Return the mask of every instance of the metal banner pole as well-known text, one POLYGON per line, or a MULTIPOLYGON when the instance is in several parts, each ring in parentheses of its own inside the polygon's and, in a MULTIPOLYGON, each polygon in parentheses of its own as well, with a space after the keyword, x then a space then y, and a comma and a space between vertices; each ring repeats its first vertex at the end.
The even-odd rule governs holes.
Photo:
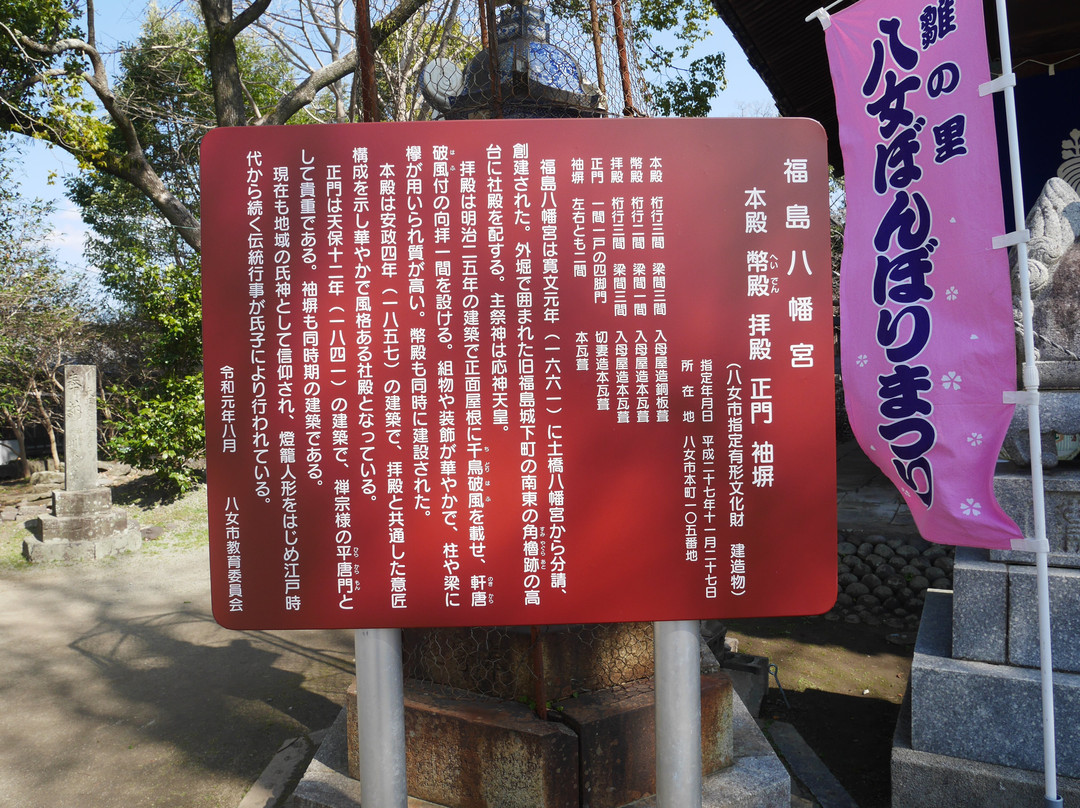
MULTIPOLYGON (((1033 511, 1036 544, 1037 600, 1039 624, 1045 790, 1045 805, 1050 808, 1064 804, 1057 794, 1056 749, 1050 623, 1048 557, 1049 546, 1046 533, 1044 488, 1042 470, 1041 433, 1039 405, 1039 376, 1035 360, 1032 308, 1023 199, 1014 90, 1015 80, 1013 69, 1005 0, 996 0, 1002 75, 997 81, 1003 85, 1012 183, 1013 211, 1022 306, 1025 358, 1023 377, 1027 406, 1032 479, 1033 511)), ((990 92, 997 87, 986 87, 990 92)))
POLYGON ((359 749, 362 803, 373 808, 406 808, 407 801, 401 633, 399 629, 358 629, 354 635, 356 664, 359 749))
POLYGON ((656 763, 657 808, 702 808, 700 633, 699 621, 654 622, 656 763))

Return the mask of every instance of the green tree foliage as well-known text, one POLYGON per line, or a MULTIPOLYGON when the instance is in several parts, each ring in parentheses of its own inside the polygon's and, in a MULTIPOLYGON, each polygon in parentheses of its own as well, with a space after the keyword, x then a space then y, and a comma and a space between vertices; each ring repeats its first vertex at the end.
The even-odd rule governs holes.
MULTIPOLYGON (((69 192, 93 230, 86 254, 102 271, 102 283, 123 307, 123 319, 111 326, 139 336, 126 352, 110 399, 116 450, 135 463, 159 467, 165 477, 180 485, 190 484, 183 461, 201 454, 201 355, 199 253, 201 245, 197 157, 200 138, 213 127, 347 119, 349 83, 358 63, 352 40, 352 4, 344 0, 307 0, 294 11, 270 11, 270 0, 234 4, 232 0, 200 0, 198 18, 180 12, 167 18, 151 7, 138 41, 123 48, 114 77, 96 43, 93 0, 0 0, 0 129, 41 139, 74 155, 83 171, 69 183, 69 192)), ((640 47, 662 33, 672 48, 651 48, 643 65, 660 78, 654 86, 654 104, 666 114, 701 115, 723 83, 723 56, 700 56, 681 72, 675 67, 705 35, 712 9, 707 0, 681 0, 675 5, 655 0, 627 3, 627 29, 640 47)), ((405 119, 425 116, 412 83, 425 60, 439 54, 463 60, 476 45, 457 36, 458 19, 475 13, 475 6, 451 1, 442 12, 427 0, 392 0, 371 27, 387 114, 405 119)), ((571 14, 584 0, 557 0, 552 13, 571 14)))
MULTIPOLYGON (((64 90, 78 84, 59 81, 42 82, 40 77, 51 74, 52 79, 60 79, 64 73, 78 69, 78 63, 68 55, 53 53, 28 53, 11 40, 11 31, 20 31, 33 40, 44 42, 53 42, 80 35, 75 23, 77 10, 72 6, 55 0, 0 0, 0 20, 6 23, 5 39, 9 40, 0 50, 0 97, 7 99, 18 99, 28 112, 40 112, 52 102, 59 110, 65 105, 64 90)), ((16 118, 8 125, 17 129, 18 123, 16 118)))
POLYGON ((65 274, 47 245, 49 205, 37 200, 26 201, 12 191, 9 156, 0 152, 0 424, 18 439, 24 474, 27 460, 25 441, 26 430, 32 426, 42 426, 49 437, 54 461, 58 461, 55 436, 62 414, 60 371, 63 365, 77 358, 84 347, 88 331, 89 305, 78 283, 65 274))
POLYGON ((130 389, 122 399, 122 408, 112 421, 115 431, 108 447, 120 458, 138 467, 152 468, 159 481, 169 490, 178 493, 188 490, 199 482, 201 476, 190 461, 204 453, 204 418, 202 373, 183 376, 167 376, 152 387, 130 389))
POLYGON ((709 23, 716 20, 716 14, 709 0, 684 0, 674 3, 657 0, 640 0, 636 7, 634 37, 644 54, 643 66, 650 77, 654 103, 663 116, 703 117, 708 114, 711 102, 726 85, 724 54, 715 53, 698 56, 685 66, 697 47, 706 42, 710 34, 709 23), (673 43, 670 47, 662 46, 660 42, 673 43))
MULTIPOLYGON (((86 257, 101 270, 101 284, 121 306, 126 329, 135 341, 114 365, 110 387, 110 450, 133 465, 154 469, 163 483, 183 491, 199 479, 189 462, 204 454, 202 394, 201 291, 200 257, 179 231, 160 217, 151 202, 133 186, 107 173, 90 169, 68 179, 68 195, 79 205, 91 230, 85 249, 86 257)), ((197 217, 199 210, 198 148, 202 136, 216 125, 210 74, 206 68, 208 46, 205 31, 191 20, 167 19, 151 8, 137 43, 123 52, 116 89, 147 156, 180 201, 197 217)), ((277 53, 246 36, 238 42, 238 59, 245 73, 257 78, 248 84, 248 114, 257 114, 261 104, 270 104, 290 74, 277 53)), ((122 149, 121 134, 113 129, 108 138, 110 149, 122 149)))

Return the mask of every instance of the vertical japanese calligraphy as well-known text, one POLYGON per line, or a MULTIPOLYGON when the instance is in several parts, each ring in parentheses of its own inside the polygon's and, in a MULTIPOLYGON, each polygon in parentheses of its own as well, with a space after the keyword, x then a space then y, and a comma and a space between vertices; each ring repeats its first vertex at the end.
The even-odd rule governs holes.
POLYGON ((923 537, 934 541, 1004 548, 1022 536, 993 498, 992 479, 995 462, 1013 409, 1002 402, 1003 391, 1015 389, 1015 358, 1007 255, 992 248, 992 238, 1004 232, 991 99, 979 96, 979 85, 989 79, 981 5, 942 0, 864 1, 834 15, 826 37, 836 93, 845 163, 848 211, 841 279, 842 372, 848 413, 858 442, 905 494, 923 537))
POLYGON ((560 121, 550 120, 269 128, 253 133, 216 130, 204 142, 204 287, 212 554, 216 617, 229 627, 353 627, 558 623, 806 613, 827 610, 835 593, 835 484, 831 350, 832 341, 825 150, 821 127, 806 121, 560 121))

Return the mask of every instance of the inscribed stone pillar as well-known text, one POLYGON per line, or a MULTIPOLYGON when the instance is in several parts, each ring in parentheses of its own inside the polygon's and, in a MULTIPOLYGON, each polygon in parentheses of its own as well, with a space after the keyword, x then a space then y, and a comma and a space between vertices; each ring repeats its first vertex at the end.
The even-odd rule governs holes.
POLYGON ((64 367, 65 375, 65 462, 66 476, 65 487, 67 491, 80 491, 97 487, 97 444, 96 367, 91 365, 68 365, 64 367))

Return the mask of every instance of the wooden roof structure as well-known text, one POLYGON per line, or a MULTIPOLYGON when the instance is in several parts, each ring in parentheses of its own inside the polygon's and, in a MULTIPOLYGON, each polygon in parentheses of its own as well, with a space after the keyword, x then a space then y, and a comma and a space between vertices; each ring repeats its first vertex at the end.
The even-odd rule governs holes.
MULTIPOLYGON (((821 25, 815 20, 808 23, 805 18, 824 5, 823 0, 711 0, 713 5, 772 94, 781 116, 811 117, 822 123, 828 133, 830 162, 840 170, 842 165, 838 139, 835 102, 821 25)), ((1007 0, 1012 58, 1015 72, 1020 76, 1043 73, 1053 64, 1060 70, 1080 67, 1080 6, 1055 0, 1007 0)), ((992 71, 1000 59, 994 0, 983 0, 992 71)), ((832 12, 854 4, 855 0, 843 0, 832 12)))

